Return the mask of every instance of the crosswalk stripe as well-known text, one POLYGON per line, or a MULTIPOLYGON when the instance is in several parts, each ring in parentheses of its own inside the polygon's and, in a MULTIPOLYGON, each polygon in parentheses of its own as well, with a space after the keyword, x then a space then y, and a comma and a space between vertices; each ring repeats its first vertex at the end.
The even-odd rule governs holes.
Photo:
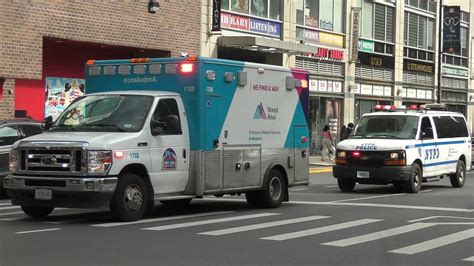
POLYGON ((114 227, 128 225, 140 224, 147 223, 164 221, 181 219, 190 218, 200 217, 214 215, 225 214, 234 213, 234 211, 225 211, 221 212, 214 212, 204 213, 185 215, 181 215, 168 217, 154 218, 144 219, 136 221, 130 222, 116 222, 108 223, 96 224, 90 226, 101 227, 114 227))
POLYGON ((0 206, 11 206, 11 202, 7 202, 9 203, 0 203, 0 206))
POLYGON ((467 258, 461 260, 465 261, 469 261, 474 262, 474 256, 470 257, 467 258))
POLYGON ((3 216, 7 216, 19 214, 24 214, 24 212, 22 211, 15 211, 17 212, 12 212, 0 213, 0 217, 3 216))
POLYGON ((274 240, 279 241, 286 240, 303 237, 319 234, 327 232, 334 231, 367 224, 377 222, 383 220, 377 219, 363 219, 359 220, 354 221, 337 224, 316 228, 301 231, 290 233, 282 234, 268 237, 260 238, 266 240, 274 240))
POLYGON ((392 250, 388 252, 394 253, 403 254, 414 254, 419 253, 447 245, 460 241, 474 237, 474 228, 470 229, 451 234, 440 237, 427 241, 412 245, 398 249, 392 250))
POLYGON ((18 206, 9 206, 7 207, 0 207, 0 211, 14 209, 20 209, 20 207, 18 206))
POLYGON ((59 228, 51 228, 47 229, 43 229, 37 230, 26 231, 16 232, 16 234, 21 234, 36 233, 42 232, 53 231, 62 230, 59 228))
POLYGON ((344 247, 376 240, 393 236, 425 228, 430 227, 436 225, 429 223, 416 223, 394 228, 385 230, 363 235, 358 236, 339 240, 325 243, 322 243, 322 245, 335 246, 340 247, 344 247))
POLYGON ((312 216, 290 219, 285 220, 263 223, 257 224, 237 227, 224 229, 199 233, 199 234, 206 235, 211 235, 216 236, 235 233, 240 232, 248 231, 265 228, 291 224, 295 223, 311 221, 320 219, 329 218, 331 217, 329 216, 322 216, 314 215, 316 216, 312 216))
POLYGON ((248 219, 265 217, 269 216, 280 215, 280 213, 258 213, 260 214, 245 215, 241 216, 237 216, 225 218, 207 220, 192 222, 176 224, 160 226, 147 228, 143 228, 143 230, 147 230, 160 231, 180 228, 197 226, 200 225, 204 225, 218 223, 233 221, 248 219))

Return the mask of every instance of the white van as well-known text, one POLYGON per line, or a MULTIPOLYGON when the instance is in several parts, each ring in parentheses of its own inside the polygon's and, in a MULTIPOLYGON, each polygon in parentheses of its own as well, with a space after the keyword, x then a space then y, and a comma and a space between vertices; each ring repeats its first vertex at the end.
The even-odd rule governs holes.
POLYGON ((443 178, 446 174, 449 178, 453 187, 460 187, 464 186, 466 170, 472 169, 471 139, 465 117, 459 113, 433 110, 434 105, 427 105, 425 109, 415 110, 401 110, 393 106, 376 106, 376 111, 364 115, 354 128, 349 138, 338 143, 336 151, 336 164, 333 168, 333 175, 338 181, 339 188, 346 192, 353 190, 356 183, 363 184, 391 184, 410 193, 417 193, 421 187, 421 183, 433 178, 443 178))

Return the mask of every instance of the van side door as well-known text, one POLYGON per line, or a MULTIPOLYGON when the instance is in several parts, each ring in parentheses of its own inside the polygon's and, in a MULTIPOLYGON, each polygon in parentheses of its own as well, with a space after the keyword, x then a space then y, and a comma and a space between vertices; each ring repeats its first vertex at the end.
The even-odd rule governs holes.
POLYGON ((155 194, 183 192, 187 183, 189 175, 189 146, 188 129, 185 116, 184 107, 179 97, 167 97, 160 98, 152 115, 150 123, 150 154, 152 165, 151 170, 149 173, 151 182, 154 188, 155 194))
POLYGON ((429 116, 425 116, 421 118, 420 131, 420 137, 421 143, 418 148, 418 153, 420 157, 423 164, 422 166, 423 172, 423 177, 427 177, 435 175, 439 167, 436 163, 436 159, 439 157, 439 153, 437 149, 435 135, 435 129, 431 120, 429 116))

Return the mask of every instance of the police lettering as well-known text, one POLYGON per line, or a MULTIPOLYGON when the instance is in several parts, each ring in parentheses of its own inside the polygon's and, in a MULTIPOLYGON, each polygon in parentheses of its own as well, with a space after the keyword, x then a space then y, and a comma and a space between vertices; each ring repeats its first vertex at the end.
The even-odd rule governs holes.
POLYGON ((364 143, 366 144, 362 144, 358 146, 356 146, 356 150, 376 150, 377 148, 375 144, 373 143, 364 143))

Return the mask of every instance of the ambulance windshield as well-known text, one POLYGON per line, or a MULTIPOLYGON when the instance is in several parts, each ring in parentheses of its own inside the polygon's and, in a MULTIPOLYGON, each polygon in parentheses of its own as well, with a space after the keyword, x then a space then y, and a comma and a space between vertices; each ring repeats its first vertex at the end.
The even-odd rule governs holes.
POLYGON ((418 117, 416 116, 386 115, 388 116, 373 115, 375 116, 364 116, 354 128, 349 138, 369 138, 392 139, 415 139, 417 131, 418 117))
POLYGON ((148 114, 154 99, 152 96, 131 95, 91 95, 78 98, 70 104, 55 122, 50 130, 53 131, 84 131, 137 132, 141 130, 148 114))

